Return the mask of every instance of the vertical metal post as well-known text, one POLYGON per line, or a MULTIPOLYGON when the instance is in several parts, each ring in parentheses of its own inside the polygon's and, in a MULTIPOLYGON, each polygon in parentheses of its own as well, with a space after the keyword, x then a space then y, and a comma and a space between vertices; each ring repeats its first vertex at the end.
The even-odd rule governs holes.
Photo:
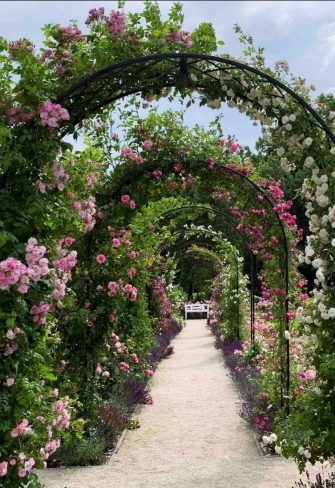
POLYGON ((237 301, 238 306, 237 317, 237 339, 239 342, 241 337, 240 330, 240 306, 239 293, 240 289, 239 284, 239 264, 237 256, 236 259, 236 281, 237 279, 236 286, 236 291, 238 296, 237 301))
POLYGON ((255 264, 255 259, 253 254, 251 251, 250 256, 250 326, 251 342, 253 343, 255 339, 255 332, 254 328, 255 316, 255 299, 254 295, 255 291, 254 292, 255 264))

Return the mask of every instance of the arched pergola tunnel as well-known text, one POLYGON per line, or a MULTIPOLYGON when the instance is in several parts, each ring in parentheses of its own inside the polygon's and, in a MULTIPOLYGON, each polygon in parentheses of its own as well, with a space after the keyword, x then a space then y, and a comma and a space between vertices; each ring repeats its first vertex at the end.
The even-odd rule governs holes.
MULTIPOLYGON (((228 58, 187 52, 153 54, 139 50, 134 51, 138 57, 124 60, 121 53, 116 55, 114 64, 108 67, 109 59, 100 59, 98 66, 103 66, 102 70, 92 73, 97 64, 87 59, 88 77, 83 69, 76 71, 75 65, 70 76, 56 81, 51 89, 45 83, 35 100, 56 99, 69 111, 69 120, 56 125, 55 129, 42 125, 39 119, 40 110, 33 122, 25 126, 22 139, 22 125, 14 126, 12 131, 11 150, 5 151, 6 166, 0 176, 0 187, 4 195, 12 196, 18 204, 30 205, 27 195, 31 193, 30 185, 48 172, 47 167, 55 158, 63 136, 77 131, 82 122, 103 113, 107 108, 128 95, 139 94, 148 100, 154 97, 158 98, 170 88, 186 97, 195 92, 200 93, 201 103, 213 102, 217 106, 225 102, 261 124, 265 138, 278 156, 278 162, 288 172, 304 165, 313 177, 304 191, 309 216, 316 214, 320 219, 327 215, 328 210, 327 197, 318 194, 321 178, 329 178, 329 185, 331 189, 334 181, 330 179, 333 161, 335 137, 331 129, 308 100, 308 96, 300 88, 294 89, 270 71, 228 58), (21 174, 27 179, 21 184, 18 178, 21 174), (14 164, 8 163, 12 151, 14 164), (20 194, 20 184, 24 191, 20 194), (25 167, 23 161, 29 161, 25 167), (319 176, 314 172, 319 169, 319 176)), ((308 241, 307 264, 312 249, 313 260, 321 259, 321 273, 317 274, 316 285, 324 291, 315 297, 313 320, 317 326, 318 348, 314 358, 321 384, 320 399, 316 403, 317 418, 306 409, 308 432, 303 440, 288 439, 287 444, 282 446, 285 455, 293 455, 303 462, 303 456, 298 452, 299 442, 312 451, 312 461, 333 454, 332 434, 323 428, 322 422, 327 420, 329 425, 335 413, 325 407, 325 400, 334 396, 331 366, 324 367, 328 357, 333 353, 332 332, 325 312, 318 313, 320 304, 328 309, 333 290, 328 285, 331 280, 331 266, 327 267, 332 253, 329 245, 312 225, 313 238, 308 241), (320 440, 320 432, 324 432, 320 445, 314 442, 314 428, 320 440)), ((90 271, 83 265, 78 272, 78 279, 75 284, 76 293, 80 293, 80 283, 85 282, 85 288, 79 303, 91 292, 94 304, 98 299, 92 287, 95 277, 90 280, 90 271)), ((97 237, 93 233, 83 241, 90 245, 84 251, 92 257, 101 243, 101 236, 97 237)), ((88 348, 96 332, 94 328, 86 330, 84 335, 88 348)), ((8 227, 20 241, 26 237, 26 231, 21 234, 12 226, 8 227)), ((4 203, 4 215, 11 216, 11 199, 4 203)), ((95 40, 93 35, 82 42, 93 45, 95 40)), ((132 183, 134 175, 130 173, 123 181, 132 183)), ((88 58, 97 51, 87 49, 88 58)), ((32 334, 32 344, 38 334, 35 330, 32 334)), ((91 313, 85 309, 81 316, 87 316, 91 313)), ((330 236, 329 223, 324 224, 330 236)), ((123 222, 128 223, 134 220, 130 217, 123 222)), ((91 367, 92 359, 88 358, 87 364, 91 367)), ((74 336, 79 333, 73 325, 74 336)), ((286 289, 285 307, 288 306, 286 289)), ((71 290, 71 300, 75 300, 71 290)), ((47 231, 45 226, 41 235, 47 231)))
MULTIPOLYGON (((242 251, 248 255, 250 268, 249 272, 250 280, 250 335, 252 343, 255 339, 255 292, 254 288, 256 264, 255 256, 252 250, 252 243, 244 232, 238 232, 236 229, 236 222, 229 213, 212 206, 189 204, 178 205, 172 202, 169 209, 164 211, 159 211, 159 218, 153 222, 154 228, 162 228, 163 234, 170 226, 169 241, 166 241, 163 247, 168 247, 177 239, 179 234, 185 234, 184 230, 179 231, 174 228, 175 224, 173 219, 179 216, 189 214, 188 219, 193 220, 197 214, 215 215, 221 218, 218 223, 220 229, 223 230, 228 226, 236 236, 238 245, 242 245, 242 251), (172 239, 170 244, 167 243, 172 239)), ((281 353, 280 384, 280 402, 282 406, 286 405, 286 414, 289 410, 289 397, 290 377, 289 364, 290 358, 286 356, 288 348, 285 348, 285 362, 283 357, 284 349, 281 353)), ((284 344, 283 329, 280 329, 279 334, 281 334, 279 341, 280 344, 284 344)), ((158 200, 154 205, 160 208, 160 203, 158 200)), ((159 251, 159 245, 155 252, 159 251)), ((284 301, 283 306, 287 307, 284 301)), ((237 282, 237 289, 239 287, 237 282)))

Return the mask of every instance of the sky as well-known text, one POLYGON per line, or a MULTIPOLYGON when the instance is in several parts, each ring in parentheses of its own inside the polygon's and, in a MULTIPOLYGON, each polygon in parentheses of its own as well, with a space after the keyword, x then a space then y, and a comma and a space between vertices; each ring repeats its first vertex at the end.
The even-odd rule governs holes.
MULTIPOLYGON (((236 35, 233 31, 234 24, 238 23, 244 32, 254 38, 255 45, 265 47, 265 56, 271 67, 279 59, 286 59, 293 73, 306 79, 308 83, 316 86, 316 94, 323 92, 335 92, 335 1, 199 1, 183 1, 185 19, 184 30, 191 30, 203 21, 212 22, 218 38, 225 41, 223 51, 238 57, 242 51, 236 35)), ((1 1, 0 35, 10 40, 16 40, 23 37, 31 39, 37 47, 41 46, 43 35, 41 28, 44 24, 53 22, 67 25, 70 19, 77 20, 80 28, 85 29, 84 23, 90 8, 103 6, 107 12, 118 7, 116 1, 1 1)), ((248 145, 252 147, 260 132, 258 127, 254 127, 247 117, 235 110, 224 107, 224 134, 235 134, 242 145, 248 145)), ((209 121, 219 113, 208 108, 194 106, 188 111, 185 121, 189 126, 197 122, 207 127, 209 121)), ((138 11, 144 3, 139 1, 127 1, 124 11, 138 11)), ((171 1, 158 1, 163 15, 167 12, 172 3, 171 1)), ((161 110, 171 107, 165 102, 160 105, 161 110)), ((177 109, 181 107, 174 103, 172 108, 177 109)))

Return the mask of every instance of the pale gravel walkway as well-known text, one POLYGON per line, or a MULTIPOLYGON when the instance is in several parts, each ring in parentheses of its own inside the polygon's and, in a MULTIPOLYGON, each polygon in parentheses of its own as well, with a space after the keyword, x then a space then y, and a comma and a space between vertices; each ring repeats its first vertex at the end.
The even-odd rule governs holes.
POLYGON ((238 396, 220 353, 213 346, 214 338, 206 327, 204 320, 191 320, 173 343, 176 354, 160 363, 152 384, 153 406, 145 406, 139 416, 141 428, 127 432, 116 458, 103 466, 65 469, 49 469, 39 473, 46 488, 243 488, 290 488, 300 475, 294 463, 278 457, 267 458, 260 454, 252 434, 239 415, 238 396))

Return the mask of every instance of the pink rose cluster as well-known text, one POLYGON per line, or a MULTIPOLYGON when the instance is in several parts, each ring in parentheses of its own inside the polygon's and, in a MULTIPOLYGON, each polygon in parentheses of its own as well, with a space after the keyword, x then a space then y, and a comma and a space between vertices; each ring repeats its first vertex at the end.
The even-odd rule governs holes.
POLYGON ((61 300, 65 297, 66 291, 66 284, 71 277, 71 270, 76 266, 77 262, 77 252, 68 250, 63 248, 63 245, 71 245, 75 240, 69 236, 59 241, 57 247, 57 258, 53 263, 55 269, 55 273, 53 279, 54 289, 52 293, 52 298, 56 300, 61 300))
POLYGON ((79 216, 85 223, 85 232, 90 232, 94 227, 96 223, 95 219, 92 217, 96 214, 95 199, 93 196, 90 196, 87 201, 79 202, 81 201, 74 201, 73 205, 77 212, 79 216))
POLYGON ((107 27, 109 34, 110 32, 111 37, 115 39, 121 36, 125 29, 126 23, 126 16, 123 12, 117 11, 112 11, 108 17, 107 20, 107 27))
MULTIPOLYGON (((27 474, 35 465, 35 460, 33 457, 29 458, 26 462, 26 455, 22 452, 21 451, 18 455, 18 475, 20 478, 24 478, 27 474)), ((8 465, 12 466, 16 466, 17 462, 15 458, 11 458, 8 463, 7 461, 0 462, 0 477, 3 477, 7 475, 8 471, 8 465)))
MULTIPOLYGON (((10 341, 5 344, 0 345, 1 350, 3 350, 3 354, 6 358, 7 357, 11 355, 18 349, 18 345, 15 341, 18 335, 22 333, 22 331, 19 327, 15 327, 14 330, 10 329, 8 329, 4 336, 7 341, 10 341)), ((8 386, 12 386, 13 383, 11 384, 10 377, 6 384, 8 386)))
POLYGON ((130 284, 126 284, 124 287, 124 291, 127 293, 129 293, 129 297, 130 301, 136 301, 137 297, 138 291, 136 287, 130 284))
POLYGON ((38 246, 35 238, 30 238, 26 246, 26 256, 27 266, 20 261, 12 257, 9 257, 0 263, 0 290, 9 290, 11 286, 18 284, 18 291, 21 293, 26 293, 29 288, 30 281, 36 281, 49 273, 48 260, 44 256, 46 249, 44 246, 38 246))
POLYGON ((24 109, 13 107, 11 107, 6 113, 8 120, 9 124, 14 125, 19 123, 23 123, 27 122, 32 119, 35 115, 35 112, 26 112, 22 110, 24 109))
POLYGON ((119 290, 120 286, 117 282, 113 281, 112 281, 108 283, 108 295, 111 296, 115 296, 116 294, 119 290))
POLYGON ((153 284, 153 288, 155 293, 158 297, 161 305, 161 311, 160 316, 161 314, 160 322, 159 322, 161 327, 165 327, 167 324, 167 320, 170 316, 171 312, 169 300, 166 294, 165 289, 165 283, 163 279, 159 277, 158 277, 154 279, 153 284))
POLYGON ((180 174, 184 172, 185 171, 183 165, 181 163, 175 162, 177 163, 174 163, 172 168, 174 173, 180 174))
POLYGON ((160 169, 155 169, 151 174, 153 179, 159 180, 161 179, 163 175, 162 171, 158 170, 160 169))
POLYGON ((49 186, 52 188, 56 188, 60 191, 63 191, 67 182, 69 181, 70 177, 71 176, 67 173, 65 171, 61 164, 55 161, 53 164, 53 177, 52 184, 49 186))
POLYGON ((105 370, 103 370, 100 364, 101 363, 97 363, 97 365, 95 369, 95 374, 104 378, 109 378, 110 376, 110 375, 109 371, 105 370))
POLYGON ((132 267, 127 273, 128 277, 131 279, 135 278, 137 274, 137 270, 136 269, 132 267))
POLYGON ((121 154, 125 157, 131 159, 137 165, 142 165, 144 161, 142 157, 135 154, 133 150, 129 147, 126 147, 121 150, 121 154))
POLYGON ((304 382, 308 381, 313 380, 316 378, 316 371, 311 369, 303 371, 299 374, 299 378, 304 382))
POLYGON ((287 201, 282 203, 279 203, 273 207, 273 209, 279 216, 282 222, 286 222, 288 226, 291 230, 295 230, 297 227, 296 218, 297 217, 289 212, 293 204, 294 203, 290 200, 287 201))
POLYGON ((231 153, 235 153, 239 151, 240 147, 239 143, 230 138, 226 139, 222 138, 219 141, 219 145, 222 147, 226 147, 231 153))
POLYGON ((0 262, 0 290, 9 290, 12 285, 19 284, 18 290, 22 293, 26 292, 28 288, 25 280, 26 276, 27 268, 22 262, 12 257, 9 257, 5 260, 0 262))
POLYGON ((43 126, 47 126, 55 129, 60 121, 69 120, 70 118, 68 111, 64 108, 62 108, 60 104, 54 103, 50 101, 45 101, 42 106, 39 110, 40 119, 43 126))
POLYGON ((124 362, 120 362, 119 365, 121 370, 125 372, 125 373, 129 373, 130 367, 128 363, 124 362))
POLYGON ((105 8, 101 7, 97 9, 95 8, 90 9, 88 13, 88 16, 85 22, 86 25, 89 25, 94 22, 97 21, 104 16, 104 9, 105 8))
POLYGON ((268 191, 271 198, 276 202, 280 201, 281 200, 284 198, 284 193, 282 189, 281 188, 281 182, 280 180, 278 181, 273 181, 269 183, 268 187, 268 191))
POLYGON ((24 437, 29 435, 32 433, 32 429, 30 425, 29 426, 29 422, 27 419, 23 419, 16 427, 11 430, 11 437, 15 438, 18 437, 24 437))
POLYGON ((38 246, 36 238, 30 238, 26 246, 26 261, 28 265, 28 270, 27 270, 29 277, 34 281, 36 281, 42 277, 47 275, 50 271, 48 264, 48 260, 44 256, 46 252, 45 246, 38 246))
POLYGON ((166 35, 166 40, 169 42, 176 42, 182 44, 187 47, 188 47, 192 46, 193 42, 190 36, 190 32, 183 31, 180 31, 176 32, 171 32, 166 35))
POLYGON ((52 427, 58 430, 61 430, 68 429, 70 424, 70 418, 71 418, 70 414, 67 409, 69 400, 68 396, 63 399, 60 399, 55 402, 52 407, 52 412, 56 414, 57 414, 57 416, 52 422, 52 427))
POLYGON ((44 325, 46 322, 46 317, 50 307, 47 303, 43 302, 39 302, 41 304, 32 306, 30 312, 33 316, 33 322, 36 324, 40 325, 44 325))
POLYGON ((83 40, 83 36, 81 30, 71 25, 67 26, 59 26, 59 31, 61 38, 62 43, 67 43, 78 42, 82 40, 83 40))
POLYGON ((121 201, 123 204, 131 209, 135 209, 136 208, 136 204, 134 200, 131 199, 129 195, 125 194, 121 196, 121 201))
POLYGON ((114 346, 115 349, 118 354, 128 354, 128 350, 126 346, 121 341, 118 335, 116 335, 113 331, 112 335, 112 339, 114 346))
POLYGON ((70 251, 67 255, 65 250, 63 250, 61 257, 53 262, 54 267, 56 270, 60 270, 61 272, 65 272, 69 271, 74 267, 76 266, 77 262, 77 251, 70 251))

